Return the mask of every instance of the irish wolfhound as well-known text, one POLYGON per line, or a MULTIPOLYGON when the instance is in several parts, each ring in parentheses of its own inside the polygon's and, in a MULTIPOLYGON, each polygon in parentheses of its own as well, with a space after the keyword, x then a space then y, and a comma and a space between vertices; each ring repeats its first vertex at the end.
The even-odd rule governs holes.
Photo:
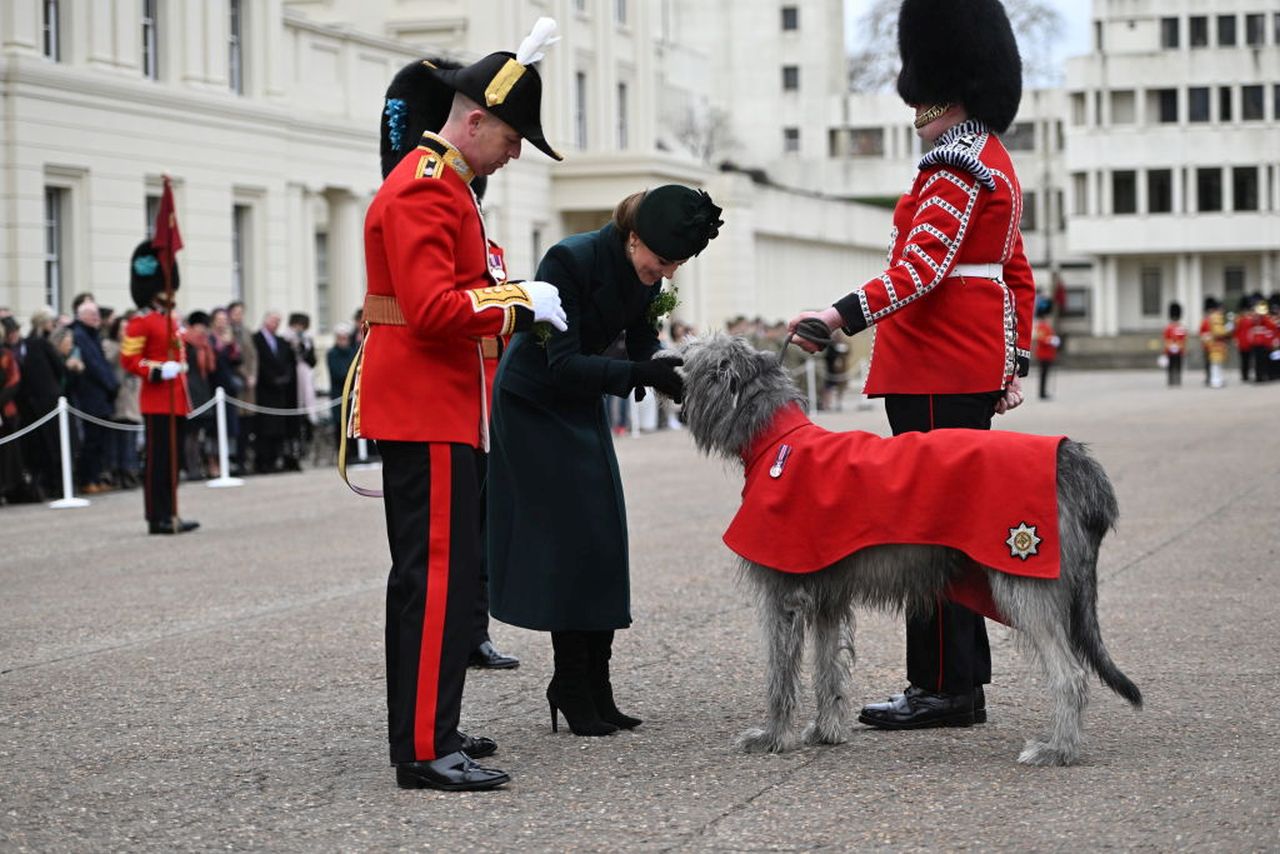
MULTIPOLYGON (((1141 707, 1141 692, 1113 663, 1103 643, 1096 615, 1096 566, 1101 540, 1117 519, 1118 509, 1109 478, 1082 446, 1067 439, 1056 446, 1057 539, 1060 547, 1057 578, 1035 578, 995 570, 951 546, 885 544, 862 548, 808 572, 781 571, 741 557, 741 572, 754 589, 767 647, 767 722, 740 735, 738 745, 748 752, 783 752, 798 744, 791 722, 798 702, 805 629, 813 633, 817 715, 798 738, 807 744, 836 744, 846 740, 848 683, 853 657, 853 604, 924 614, 966 574, 978 581, 1003 620, 1016 629, 1043 666, 1054 707, 1048 735, 1026 742, 1018 761, 1032 765, 1069 765, 1080 755, 1082 714, 1087 701, 1087 668, 1135 707, 1141 707)), ((747 450, 785 407, 802 405, 802 397, 774 354, 758 352, 742 339, 719 335, 683 346, 685 389, 684 411, 690 432, 700 451, 740 461, 747 450)), ((771 446, 767 460, 778 478, 790 447, 779 444, 776 458, 771 446)), ((806 514, 805 493, 819 487, 811 482, 794 493, 795 514, 806 514)), ((1053 492, 1052 453, 1045 452, 1044 493, 1053 492)), ((989 431, 969 431, 973 442, 1009 441, 989 431)), ((858 513, 859 495, 848 494, 849 513, 858 513)), ((1010 546, 1016 550, 1016 529, 1010 528, 1010 546)), ((809 424, 798 411, 789 416, 809 424)))

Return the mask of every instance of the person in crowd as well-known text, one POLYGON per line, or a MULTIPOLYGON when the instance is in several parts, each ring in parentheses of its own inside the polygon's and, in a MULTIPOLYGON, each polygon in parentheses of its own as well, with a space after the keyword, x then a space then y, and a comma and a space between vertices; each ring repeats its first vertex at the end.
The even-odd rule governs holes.
POLYGON ((1275 377, 1277 364, 1272 358, 1272 354, 1280 345, 1280 328, 1277 324, 1276 318, 1271 312, 1268 301, 1259 293, 1253 306, 1249 334, 1251 360, 1254 366, 1254 383, 1266 383, 1275 377))
MULTIPOLYGON (((289 342, 281 337, 281 314, 276 311, 268 311, 264 316, 261 327, 253 336, 257 367, 255 398, 257 406, 278 409, 296 409, 296 392, 297 386, 295 353, 289 342)), ((286 436, 286 415, 259 413, 254 416, 255 441, 254 448, 254 470, 258 473, 271 473, 281 470, 286 436)))
POLYGON ((292 396, 294 400, 293 408, 306 409, 308 413, 289 416, 285 418, 286 436, 284 448, 284 470, 289 471, 300 471, 302 459, 309 444, 316 400, 314 378, 314 369, 317 363, 315 347, 309 332, 310 322, 309 314, 294 312, 289 315, 284 337, 292 349, 295 368, 292 396))
POLYGON ((139 312, 127 323, 121 347, 121 360, 125 368, 142 379, 139 407, 144 420, 146 466, 144 480, 144 512, 149 534, 171 535, 189 532, 199 527, 199 522, 180 518, 177 505, 178 462, 186 426, 186 416, 191 410, 187 379, 186 353, 180 337, 181 329, 173 310, 173 298, 180 286, 179 268, 174 261, 167 289, 160 260, 150 240, 146 238, 134 249, 130 264, 130 292, 139 312))
POLYGON ((1175 301, 1169 304, 1168 312, 1169 322, 1163 331, 1163 354, 1166 360, 1168 386, 1181 386, 1184 364, 1184 356, 1186 348, 1187 330, 1182 320, 1183 313, 1181 304, 1175 301))
MULTIPOLYGON (((211 383, 213 390, 221 388, 227 398, 239 399, 246 387, 241 368, 244 360, 239 341, 232 327, 228 310, 218 306, 210 314, 210 329, 209 340, 215 352, 216 364, 211 383)), ((240 447, 240 426, 241 410, 235 404, 228 402, 225 407, 225 421, 231 471, 232 476, 243 475, 243 468, 239 462, 243 457, 240 447)), ((225 475, 225 472, 219 472, 219 476, 225 475)))
MULTIPOLYGON (((130 311, 114 317, 108 328, 108 333, 103 342, 103 349, 119 385, 111 421, 125 427, 138 428, 142 423, 139 401, 141 378, 125 369, 121 357, 121 348, 125 326, 134 313, 130 311)), ((108 467, 112 480, 117 487, 131 489, 140 486, 137 430, 111 430, 109 438, 108 467)))
MULTIPOLYGON (((993 417, 1022 403, 1021 377, 1029 373, 1030 339, 1036 288, 1019 229, 1021 191, 1011 158, 1000 139, 1017 114, 1021 93, 1021 59, 1008 18, 999 0, 905 0, 899 11, 899 45, 902 62, 897 88, 904 102, 915 110, 915 130, 930 150, 920 159, 914 185, 895 207, 890 264, 886 270, 821 312, 803 312, 788 324, 792 332, 809 317, 853 335, 875 325, 876 333, 865 393, 882 398, 893 434, 946 428, 990 429, 993 417)), ((858 720, 877 728, 895 730, 972 725, 987 720, 983 686, 991 681, 991 661, 984 618, 950 601, 941 601, 930 615, 907 618, 907 690, 886 702, 864 706, 858 720)), ((819 346, 799 338, 806 350, 819 346)))
MULTIPOLYGON (((81 301, 76 311, 76 321, 72 324, 75 343, 85 367, 72 386, 71 404, 82 412, 96 419, 110 419, 114 413, 114 401, 120 386, 103 350, 100 334, 100 314, 97 304, 90 298, 81 301)), ((90 420, 84 420, 81 426, 83 441, 80 451, 78 470, 78 482, 84 494, 95 494, 112 489, 107 474, 108 452, 112 442, 109 428, 90 420)))
POLYGON ((822 389, 822 408, 828 411, 843 411, 843 398, 848 381, 850 346, 838 330, 832 333, 833 340, 824 352, 825 373, 822 389))
POLYGON ((1034 356, 1039 366, 1039 392, 1038 396, 1040 400, 1049 400, 1049 377, 1062 343, 1053 326, 1052 317, 1053 301, 1046 296, 1036 300, 1035 316, 1036 320, 1033 327, 1032 337, 1034 356))
POLYGON ((1227 342, 1231 336, 1231 331, 1220 301, 1212 296, 1206 296, 1203 305, 1204 310, 1199 332, 1203 351, 1206 371, 1205 384, 1212 388, 1222 388, 1226 384, 1223 375, 1223 367, 1227 359, 1228 347, 1227 342))
POLYGON ((538 320, 565 327, 556 289, 545 282, 495 283, 489 271, 483 226, 470 183, 476 175, 490 175, 521 154, 522 139, 557 159, 540 126, 541 80, 534 65, 556 24, 544 17, 515 54, 496 52, 460 69, 413 61, 399 72, 386 92, 381 129, 383 182, 368 209, 364 225, 367 291, 362 319, 368 324, 350 416, 353 437, 376 439, 382 459, 383 494, 392 567, 388 580, 386 643, 390 755, 399 787, 456 790, 490 789, 509 782, 509 774, 474 762, 498 750, 493 740, 459 732, 462 694, 471 647, 480 560, 480 475, 488 431, 483 355, 477 339, 528 329, 538 320))
MULTIPOLYGON (((210 314, 197 309, 189 313, 181 333, 188 368, 186 376, 189 399, 193 411, 208 403, 213 397, 217 366, 217 354, 210 339, 209 328, 211 321, 210 314)), ((216 414, 211 407, 194 417, 188 417, 182 451, 183 467, 189 480, 201 480, 216 475, 216 414)))
MULTIPOLYGON (((20 325, 12 316, 0 317, 0 440, 15 434, 22 425, 18 404, 21 382, 21 374, 18 351, 22 339, 20 325)), ((0 504, 25 499, 26 491, 20 441, 16 440, 0 443, 0 504)))
MULTIPOLYGON (((31 318, 28 336, 18 346, 18 357, 22 378, 18 399, 19 416, 24 424, 33 424, 56 407, 58 398, 62 395, 65 371, 64 359, 51 342, 56 315, 52 308, 46 307, 36 311, 31 318)), ((60 485, 60 458, 58 426, 54 418, 26 435, 22 439, 22 455, 29 474, 33 501, 43 501, 59 492, 60 485)))
POLYGON ((1253 323, 1253 309, 1260 295, 1241 295, 1234 317, 1230 319, 1238 355, 1242 382, 1246 383, 1250 381, 1252 364, 1251 330, 1253 323))
POLYGON ((631 625, 627 529, 621 483, 602 395, 625 397, 651 387, 679 402, 683 387, 676 358, 651 358, 660 348, 655 310, 662 282, 718 235, 721 211, 705 192, 678 185, 666 185, 627 196, 617 205, 611 221, 598 231, 570 236, 547 251, 535 275, 557 287, 569 328, 545 337, 526 332, 515 335, 495 377, 488 509, 491 613, 502 622, 551 633, 555 669, 546 690, 554 730, 559 709, 575 735, 598 736, 639 725, 642 720, 619 711, 611 689, 610 664, 615 631, 631 625), (602 355, 625 332, 626 357, 602 355))
MULTIPOLYGON (((328 350, 325 357, 329 383, 329 396, 331 400, 340 399, 349 370, 356 356, 356 346, 354 342, 354 327, 346 321, 335 324, 333 331, 334 343, 328 350)), ((334 447, 338 447, 346 426, 342 422, 340 412, 336 407, 331 409, 334 447)))
MULTIPOLYGON (((228 319, 232 336, 237 346, 241 359, 237 371, 239 378, 239 386, 236 398, 248 404, 256 404, 256 389, 258 378, 258 353, 254 334, 245 322, 245 304, 238 299, 228 304, 228 319)), ((238 423, 236 452, 232 467, 241 472, 246 470, 249 451, 255 436, 256 421, 253 412, 232 407, 238 410, 238 423)))

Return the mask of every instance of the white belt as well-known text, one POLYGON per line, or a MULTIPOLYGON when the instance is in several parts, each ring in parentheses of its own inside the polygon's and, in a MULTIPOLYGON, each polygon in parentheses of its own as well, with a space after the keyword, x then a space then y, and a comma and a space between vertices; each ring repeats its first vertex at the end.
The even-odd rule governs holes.
POLYGON ((1003 275, 1003 265, 998 263, 991 263, 987 264, 957 264, 949 274, 947 278, 968 277, 992 279, 1001 279, 1003 275))

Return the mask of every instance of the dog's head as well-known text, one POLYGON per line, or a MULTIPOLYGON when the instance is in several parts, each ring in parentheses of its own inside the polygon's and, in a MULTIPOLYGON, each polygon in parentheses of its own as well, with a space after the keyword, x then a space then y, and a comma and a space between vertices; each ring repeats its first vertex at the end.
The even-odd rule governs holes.
POLYGON ((805 404, 805 400, 774 354, 756 350, 743 338, 719 333, 709 338, 692 341, 681 346, 678 353, 684 360, 682 371, 685 385, 683 410, 688 427, 697 447, 705 453, 738 459, 746 446, 772 419, 777 410, 791 403, 805 404))

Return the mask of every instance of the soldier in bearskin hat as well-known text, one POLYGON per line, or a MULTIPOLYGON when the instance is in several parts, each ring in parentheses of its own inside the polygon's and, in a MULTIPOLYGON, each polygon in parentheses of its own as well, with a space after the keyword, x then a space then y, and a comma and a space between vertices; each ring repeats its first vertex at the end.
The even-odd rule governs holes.
MULTIPOLYGON (((1009 155, 997 135, 1007 130, 1017 113, 1021 92, 1021 61, 1011 26, 999 0, 905 0, 899 12, 900 96, 914 110, 917 133, 932 148, 920 161, 913 185, 894 210, 891 263, 886 270, 821 312, 804 312, 790 322, 793 332, 802 320, 813 317, 852 336, 875 324, 877 330, 865 393, 883 398, 893 434, 945 428, 989 429, 994 416, 1022 403, 1021 377, 1028 374, 1035 286, 1018 228, 1023 198, 1009 155)), ((983 685, 990 681, 990 657, 984 618, 951 602, 942 602, 932 615, 907 619, 907 690, 886 703, 865 706, 859 720, 884 730, 969 725, 987 720, 983 685)))
POLYGON ((142 377, 139 408, 144 419, 146 444, 145 513, 150 534, 176 534, 194 530, 200 523, 178 518, 176 503, 177 474, 176 453, 182 446, 186 417, 191 408, 186 378, 187 363, 178 323, 172 312, 172 294, 180 285, 178 266, 173 262, 168 291, 165 286, 160 257, 148 238, 134 249, 130 267, 130 291, 139 311, 127 324, 121 347, 121 363, 125 369, 142 377))
POLYGON ((441 67, 426 60, 409 64, 388 88, 381 125, 384 182, 366 213, 365 236, 368 287, 362 315, 368 330, 351 372, 351 402, 346 434, 377 440, 383 463, 383 490, 392 567, 388 582, 386 642, 390 754, 399 787, 453 790, 489 789, 509 781, 507 773, 477 765, 473 760, 496 752, 494 741, 458 732, 463 685, 470 652, 480 567, 480 474, 489 435, 483 340, 546 322, 564 330, 565 318, 556 289, 546 282, 497 283, 490 270, 487 241, 471 182, 519 157, 524 139, 558 161, 543 133, 540 120, 541 80, 534 65, 554 39, 555 21, 543 17, 515 53, 495 52, 466 67, 441 67))

